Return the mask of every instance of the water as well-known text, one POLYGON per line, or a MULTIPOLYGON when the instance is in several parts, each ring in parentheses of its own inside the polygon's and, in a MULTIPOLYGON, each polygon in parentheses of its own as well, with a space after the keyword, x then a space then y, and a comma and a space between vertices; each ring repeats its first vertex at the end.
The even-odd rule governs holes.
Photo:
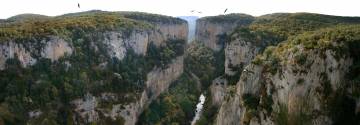
POLYGON ((191 125, 194 125, 195 124, 197 120, 199 120, 200 117, 202 112, 204 101, 205 103, 205 97, 202 93, 199 98, 199 102, 196 106, 195 116, 191 123, 191 125))
POLYGON ((188 23, 188 34, 189 32, 188 37, 188 43, 189 43, 195 39, 195 34, 196 24, 196 20, 200 17, 194 16, 180 16, 179 18, 186 20, 188 23))

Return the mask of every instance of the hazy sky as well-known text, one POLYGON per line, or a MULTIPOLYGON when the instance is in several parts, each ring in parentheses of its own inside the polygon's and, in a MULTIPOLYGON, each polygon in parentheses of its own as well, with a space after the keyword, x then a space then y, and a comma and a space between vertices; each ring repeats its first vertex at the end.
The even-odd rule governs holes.
POLYGON ((278 12, 308 12, 346 16, 360 16, 360 0, 0 0, 0 18, 2 19, 10 17, 14 15, 25 13, 32 13, 52 16, 59 15, 66 13, 76 12, 97 9, 111 11, 138 11, 154 13, 172 16, 178 16, 191 15, 200 16, 217 15, 222 14, 227 7, 229 13, 247 13, 256 16, 278 12), (192 10, 201 11, 202 14, 189 12, 192 10), (76 3, 80 3, 81 7, 79 10, 76 3))

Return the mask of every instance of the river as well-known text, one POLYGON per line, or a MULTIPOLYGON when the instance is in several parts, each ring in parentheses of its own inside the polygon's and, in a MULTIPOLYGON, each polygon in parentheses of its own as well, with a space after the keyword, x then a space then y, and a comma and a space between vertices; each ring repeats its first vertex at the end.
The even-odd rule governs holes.
POLYGON ((200 117, 202 112, 204 101, 205 103, 205 97, 202 93, 199 98, 199 102, 196 106, 195 116, 192 121, 191 124, 192 125, 194 125, 195 124, 197 120, 199 120, 200 117))

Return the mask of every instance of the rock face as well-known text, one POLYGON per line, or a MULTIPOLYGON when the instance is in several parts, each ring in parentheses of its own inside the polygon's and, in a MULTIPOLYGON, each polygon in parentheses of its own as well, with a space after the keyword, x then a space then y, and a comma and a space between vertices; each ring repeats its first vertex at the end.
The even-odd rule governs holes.
MULTIPOLYGON (((58 104, 65 103, 70 106, 66 108, 71 114, 68 119, 75 124, 88 124, 97 123, 120 122, 126 125, 134 125, 142 111, 157 97, 168 88, 170 84, 180 76, 183 72, 183 47, 186 43, 188 35, 188 26, 186 21, 180 19, 156 15, 167 21, 159 20, 155 18, 156 22, 147 22, 150 17, 155 15, 148 14, 128 13, 132 15, 146 19, 120 19, 115 15, 120 13, 100 12, 85 12, 84 14, 88 19, 97 18, 91 16, 103 16, 110 26, 101 22, 79 23, 85 27, 78 27, 79 32, 73 32, 76 28, 72 29, 72 24, 68 24, 69 28, 63 34, 49 33, 54 35, 46 35, 48 31, 45 26, 46 33, 35 36, 30 35, 25 37, 19 37, 14 35, 10 37, 2 34, 0 44, 0 70, 7 71, 7 61, 14 58, 20 62, 22 69, 26 70, 31 69, 33 65, 37 66, 37 62, 45 62, 49 65, 59 69, 66 68, 65 72, 72 67, 77 67, 78 71, 71 71, 71 73, 80 74, 82 78, 76 77, 73 80, 69 74, 69 82, 62 81, 58 84, 67 84, 70 90, 74 87, 72 83, 82 83, 82 79, 88 85, 92 84, 101 87, 92 89, 97 91, 87 90, 83 93, 73 97, 65 102, 57 102, 58 104), (122 92, 106 92, 115 90, 111 89, 105 88, 106 84, 116 84, 120 86, 117 91, 122 92), (97 72, 100 78, 92 81, 88 81, 90 72, 97 72), (105 25, 102 29, 89 29, 88 25, 95 26, 92 24, 105 25), (140 62, 128 62, 124 61, 128 56, 139 59, 129 59, 130 60, 135 60, 140 62), (162 62, 164 59, 159 59, 165 52, 167 63, 162 62), (104 72, 107 72, 109 76, 99 74, 104 72), (149 54, 148 50, 157 51, 149 54), (108 69, 112 66, 116 66, 117 68, 108 69), (80 72, 85 67, 87 71, 80 72), (133 65, 127 63, 138 63, 133 65), (167 49, 167 53, 162 50, 167 49), (131 65, 136 67, 126 67, 131 65), (127 88, 132 90, 123 90, 127 88), (156 46, 150 46, 152 44, 156 46)), ((43 115, 51 114, 48 109, 42 109, 42 107, 37 107, 30 110, 24 110, 28 118, 29 124, 38 124, 37 122, 49 122, 46 118, 42 121, 42 117, 48 117, 43 115)), ((66 18, 59 17, 60 23, 65 25, 69 19, 75 20, 79 22, 81 14, 65 15, 66 18)), ((51 107, 52 115, 56 115, 58 111, 58 106, 51 107)), ((49 28, 55 20, 49 19, 48 22, 49 28)), ((35 70, 42 70, 33 72, 41 72, 47 66, 41 68, 35 70)), ((46 83, 51 85, 56 83, 50 80, 46 83)), ((41 78, 38 79, 36 84, 43 82, 41 78)), ((1 76, 7 75, 5 71, 1 76)), ((18 22, 20 26, 24 22, 18 22)), ((85 88, 80 84, 79 88, 85 88)), ((55 28, 62 28, 62 25, 55 28)), ((18 28, 15 26, 10 28, 18 28)), ((60 79, 64 77, 59 76, 60 79)), ((55 93, 56 91, 50 90, 55 93)))
POLYGON ((219 51, 222 47, 223 49, 223 44, 220 42, 223 37, 224 39, 224 35, 228 34, 230 32, 237 27, 237 25, 232 23, 226 24, 218 24, 205 21, 206 20, 198 20, 197 22, 196 27, 196 40, 199 41, 204 41, 205 45, 206 46, 214 50, 219 51))
POLYGON ((141 113, 150 103, 150 102, 161 94, 164 91, 169 87, 170 83, 177 79, 183 72, 183 57, 181 56, 173 60, 171 64, 169 64, 168 68, 164 69, 160 68, 156 68, 147 74, 147 78, 145 90, 143 91, 139 100, 132 102, 128 104, 124 104, 120 102, 119 104, 112 104, 111 108, 110 110, 97 106, 99 102, 118 98, 115 94, 107 93, 103 93, 101 97, 96 97, 88 93, 83 99, 77 99, 72 101, 72 103, 75 107, 75 111, 79 114, 82 119, 85 119, 85 123, 88 123, 99 120, 99 115, 101 114, 105 116, 110 117, 115 120, 119 117, 121 117, 125 120, 124 125, 134 125, 137 121, 138 117, 141 113))
POLYGON ((227 80, 221 77, 218 77, 218 78, 212 81, 213 82, 210 87, 211 97, 210 95, 212 103, 211 104, 217 107, 221 106, 222 103, 227 93, 227 80))
POLYGON ((125 37, 123 33, 117 32, 113 32, 105 33, 104 35, 108 37, 103 41, 107 44, 108 48, 108 54, 121 60, 126 56, 126 52, 128 48, 130 48, 137 54, 141 55, 145 55, 147 50, 147 48, 149 41, 149 37, 147 32, 141 31, 133 31, 128 38, 125 37))
POLYGON ((60 58, 66 55, 67 54, 72 54, 73 50, 71 46, 71 45, 64 40, 58 37, 54 36, 50 36, 48 39, 44 40, 34 43, 29 43, 25 44, 12 41, 4 42, 0 43, 0 70, 6 69, 5 68, 6 60, 9 59, 13 58, 17 58, 20 62, 23 67, 26 67, 35 64, 38 58, 46 58, 52 60, 50 61, 55 61, 60 58), (38 49, 37 46, 41 46, 38 49))
POLYGON ((250 41, 246 41, 241 38, 238 38, 238 39, 228 42, 225 47, 225 74, 230 75, 235 75, 235 73, 242 69, 245 66, 250 63, 250 62, 258 53, 260 49, 260 47, 255 45, 250 41))
POLYGON ((149 105, 152 100, 156 98, 169 87, 170 83, 176 80, 183 72, 183 57, 181 56, 176 59, 170 64, 168 68, 164 69, 157 68, 152 71, 147 75, 146 88, 144 92, 143 92, 140 100, 134 103, 128 104, 130 105, 125 106, 125 109, 121 111, 120 115, 124 118, 125 118, 125 125, 132 125, 136 123, 137 119, 137 118, 145 108, 149 105), (129 114, 130 111, 130 116, 129 114))
MULTIPOLYGON (((348 99, 347 95, 334 96, 340 93, 347 87, 346 83, 347 79, 346 75, 353 64, 354 58, 348 55, 348 52, 341 56, 337 56, 338 51, 330 49, 309 49, 304 47, 305 44, 290 42, 282 44, 275 48, 269 47, 262 56, 256 59, 242 71, 240 79, 237 84, 235 93, 228 95, 227 99, 221 106, 216 119, 216 124, 221 125, 240 125, 244 124, 257 125, 296 124, 302 124, 325 125, 334 123, 334 119, 333 114, 339 113, 333 109, 334 104, 338 104, 337 99, 348 99), (259 58, 267 58, 263 60, 259 58)), ((330 46, 342 48, 348 46, 346 41, 337 42, 331 41, 327 41, 330 46)), ((346 103, 351 105, 349 109, 355 108, 356 102, 353 100, 346 103)), ((317 43, 324 42, 318 39, 317 43)), ((344 108, 338 105, 338 108, 344 108)))
MULTIPOLYGON (((161 24, 156 25, 154 30, 135 30, 129 33, 119 32, 106 32, 100 35, 105 36, 103 40, 108 49, 107 52, 109 56, 119 58, 117 59, 122 60, 126 55, 128 49, 132 49, 135 53, 141 55, 145 55, 147 51, 148 45, 151 42, 155 43, 155 45, 159 46, 167 40, 172 39, 187 39, 187 24, 161 24)), ((17 58, 21 63, 23 67, 26 67, 35 64, 37 59, 42 58, 47 58, 51 60, 51 61, 55 61, 67 54, 71 55, 73 51, 73 47, 67 42, 63 39, 59 37, 54 36, 50 36, 50 37, 41 41, 31 42, 25 42, 27 41, 19 42, 10 41, 8 42, 2 42, 0 45, 1 50, 0 53, 0 70, 3 70, 5 68, 6 60, 12 58, 17 58), (37 46, 40 46, 40 52, 38 51, 37 46), (36 57, 33 55, 37 55, 36 57)))
POLYGON ((228 15, 224 15, 220 16, 212 17, 201 18, 197 20, 196 24, 195 39, 198 41, 202 42, 208 47, 216 51, 220 50, 224 47, 225 41, 226 36, 230 33, 236 28, 240 26, 246 26, 250 24, 253 20, 253 17, 247 15, 239 14, 230 14, 228 15))
MULTIPOLYGON (((158 96, 169 87, 169 85, 181 75, 183 71, 183 57, 181 56, 173 60, 171 64, 168 64, 168 68, 156 68, 147 74, 147 78, 145 90, 141 93, 141 97, 134 102, 127 104, 120 103, 112 105, 112 109, 108 111, 99 107, 97 107, 97 103, 107 98, 107 94, 101 97, 97 97, 90 95, 90 97, 85 97, 81 99, 74 100, 72 104, 76 107, 77 110, 75 110, 83 119, 87 119, 85 123, 93 122, 98 120, 100 112, 105 116, 109 116, 115 120, 119 117, 122 117, 125 125, 133 125, 137 122, 137 118, 141 113, 151 102, 154 99, 158 96), (80 100, 86 100, 84 101, 78 101, 80 100)), ((145 55, 147 51, 148 45, 151 42, 160 47, 166 40, 177 39, 181 39, 186 40, 187 36, 187 24, 178 24, 172 25, 166 24, 162 25, 158 24, 160 25, 156 25, 155 31, 135 31, 130 34, 131 35, 124 40, 124 34, 116 32, 105 33, 106 38, 104 41, 109 47, 108 54, 121 60, 126 56, 126 52, 131 49, 137 54, 141 55, 145 55)))

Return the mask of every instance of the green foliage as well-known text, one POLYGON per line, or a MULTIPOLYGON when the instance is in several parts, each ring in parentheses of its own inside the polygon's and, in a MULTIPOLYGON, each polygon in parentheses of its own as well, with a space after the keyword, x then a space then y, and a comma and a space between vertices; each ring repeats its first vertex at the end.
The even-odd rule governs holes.
POLYGON ((185 40, 169 40, 165 42, 168 44, 159 47, 158 49, 154 43, 150 43, 150 44, 148 47, 148 52, 147 57, 148 63, 155 65, 159 67, 166 68, 167 64, 171 62, 174 58, 184 54, 185 44, 185 40))
MULTIPOLYGON (((146 74, 156 67, 165 67, 176 57, 184 54, 185 40, 169 40, 160 47, 153 46, 147 54, 143 56, 135 54, 132 49, 127 50, 126 56, 121 60, 109 56, 105 43, 99 41, 105 40, 106 35, 101 35, 100 31, 119 31, 125 34, 139 28, 150 28, 150 24, 123 17, 117 13, 105 12, 95 12, 93 13, 86 13, 60 16, 42 20, 32 20, 20 22, 14 22, 6 24, 0 24, 0 41, 7 39, 19 40, 19 42, 35 42, 34 45, 39 48, 43 45, 39 41, 48 39, 48 35, 64 35, 69 43, 74 49, 73 55, 67 55, 54 62, 48 59, 40 58, 38 54, 33 54, 37 60, 36 64, 25 68, 21 66, 20 61, 15 58, 7 60, 5 70, 0 71, 0 103, 8 104, 7 110, 11 113, 12 116, 17 116, 15 122, 22 124, 22 122, 32 124, 65 124, 71 122, 74 115, 67 109, 71 109, 70 100, 83 97, 87 92, 99 97, 101 93, 108 92, 113 93, 117 95, 118 99, 105 102, 99 102, 103 107, 107 104, 122 103, 129 103, 140 97, 140 95, 145 86, 146 74), (28 121, 27 113, 36 109, 40 109, 43 113, 38 120, 28 121)), ((105 117, 101 122, 107 122, 103 124, 121 123, 122 119, 112 120, 105 117)), ((10 117, 0 118, 6 122, 12 122, 14 118, 10 117)))
POLYGON ((275 120, 277 125, 289 125, 288 122, 288 117, 289 115, 288 110, 286 105, 279 105, 279 110, 276 114, 275 120))
POLYGON ((301 53, 297 55, 294 57, 296 63, 300 65, 304 65, 306 63, 307 59, 307 55, 303 53, 301 53))
POLYGON ((179 18, 176 18, 168 16, 161 15, 155 14, 146 13, 142 12, 116 12, 118 13, 126 18, 137 20, 145 21, 148 22, 153 23, 157 23, 164 24, 162 23, 169 24, 182 24, 186 23, 186 21, 179 18))
POLYGON ((256 110, 259 104, 260 98, 257 96, 253 94, 245 93, 247 94, 243 94, 242 97, 242 98, 244 102, 244 106, 250 110, 256 110))
POLYGON ((285 40, 290 36, 297 35, 307 31, 312 31, 317 30, 321 28, 330 27, 334 25, 341 24, 351 24, 360 23, 360 18, 354 17, 345 17, 325 15, 308 13, 278 13, 276 14, 272 14, 261 16, 254 21, 251 25, 250 28, 254 30, 271 32, 277 35, 278 38, 285 40))
POLYGON ((352 96, 356 98, 360 98, 360 63, 360 52, 358 48, 360 47, 360 42, 353 42, 349 44, 350 56, 353 60, 353 65, 348 69, 350 70, 346 76, 347 76, 349 80, 348 87, 352 92, 351 91, 352 96))
POLYGON ((199 89, 194 89, 198 87, 197 86, 196 81, 192 78, 190 74, 184 73, 181 77, 170 86, 169 91, 164 93, 160 95, 160 97, 151 103, 148 109, 147 109, 141 114, 140 119, 137 124, 141 125, 144 124, 148 125, 159 124, 170 124, 175 123, 179 124, 184 125, 188 124, 192 119, 195 114, 194 113, 196 107, 195 106, 198 100, 197 100, 200 93, 199 89))
POLYGON ((324 109, 329 116, 333 119, 334 125, 338 125, 347 124, 349 125, 356 124, 360 123, 359 117, 360 117, 358 113, 357 115, 354 111, 356 110, 356 100, 350 97, 345 94, 345 92, 346 90, 341 89, 343 90, 339 90, 336 92, 332 93, 332 96, 328 98, 327 102, 325 103, 326 107, 324 109))
MULTIPOLYGON (((193 43, 189 45, 189 46, 186 50, 185 58, 184 60, 185 68, 184 68, 186 72, 194 73, 195 75, 199 77, 203 87, 206 88, 210 85, 212 79, 216 77, 215 76, 216 69, 214 65, 215 61, 214 53, 211 49, 206 47, 202 44, 194 42, 193 43)), ((221 65, 219 64, 219 66, 223 66, 221 65)))
POLYGON ((349 46, 350 44, 357 43, 360 39, 360 25, 340 25, 329 28, 320 29, 313 32, 312 31, 301 34, 291 38, 281 43, 275 47, 271 46, 267 47, 263 53, 263 54, 257 56, 252 62, 253 63, 259 65, 263 65, 265 71, 274 74, 281 68, 281 64, 287 62, 287 54, 296 52, 299 50, 294 46, 304 46, 305 50, 301 53, 296 55, 294 59, 296 63, 302 65, 306 64, 307 58, 306 51, 315 50, 322 52, 326 50, 331 50, 335 51, 335 57, 342 58, 349 55, 350 51, 349 46))
POLYGON ((19 15, 13 16, 7 19, 7 22, 20 22, 29 21, 42 20, 51 18, 51 17, 43 15, 35 14, 21 14, 19 15))
MULTIPOLYGON (((132 19, 125 18, 117 13, 111 12, 104 12, 102 13, 97 13, 85 14, 78 16, 62 16, 45 19, 37 20, 30 19, 23 21, 13 22, 4 24, 0 24, 0 41, 17 40, 22 41, 31 38, 43 38, 50 35, 54 35, 61 36, 68 39, 70 35, 76 34, 79 29, 86 32, 92 32, 97 31, 101 32, 106 30, 107 31, 130 31, 136 28, 148 28, 152 27, 148 23, 136 21, 132 19)), ((16 17, 13 18, 17 19, 16 17)))
POLYGON ((244 64, 238 64, 240 65, 232 66, 230 63, 229 68, 231 68, 232 71, 235 71, 235 74, 234 75, 230 75, 226 74, 224 75, 226 79, 227 80, 229 85, 237 85, 235 84, 239 81, 242 70, 244 66, 242 65, 244 64))
POLYGON ((274 52, 275 48, 276 47, 269 46, 271 47, 266 48, 264 52, 265 57, 264 55, 263 60, 265 60, 261 62, 263 62, 264 68, 265 71, 270 73, 274 75, 275 74, 277 73, 280 68, 281 64, 280 66, 280 59, 279 55, 278 55, 274 52))
POLYGON ((297 84, 300 85, 304 83, 306 81, 302 78, 301 78, 297 80, 297 84))
POLYGON ((256 46, 260 48, 260 52, 262 52, 265 48, 266 47, 270 45, 274 45, 281 41, 282 39, 277 38, 275 34, 271 32, 258 30, 251 29, 247 27, 239 27, 233 31, 230 35, 231 37, 229 41, 227 42, 233 41, 238 38, 240 38, 245 41, 248 42, 250 42, 256 46))
POLYGON ((253 16, 244 14, 236 14, 232 13, 232 14, 221 15, 215 16, 210 16, 202 18, 199 19, 199 21, 205 20, 203 21, 209 21, 213 23, 230 23, 242 25, 248 25, 253 21, 254 21, 255 18, 253 16))
POLYGON ((311 124, 312 119, 307 110, 306 111, 307 106, 303 101, 301 106, 300 104, 300 110, 295 112, 290 112, 288 111, 288 107, 284 104, 280 104, 279 107, 279 112, 278 110, 275 114, 275 123, 278 125, 307 125, 311 124))

